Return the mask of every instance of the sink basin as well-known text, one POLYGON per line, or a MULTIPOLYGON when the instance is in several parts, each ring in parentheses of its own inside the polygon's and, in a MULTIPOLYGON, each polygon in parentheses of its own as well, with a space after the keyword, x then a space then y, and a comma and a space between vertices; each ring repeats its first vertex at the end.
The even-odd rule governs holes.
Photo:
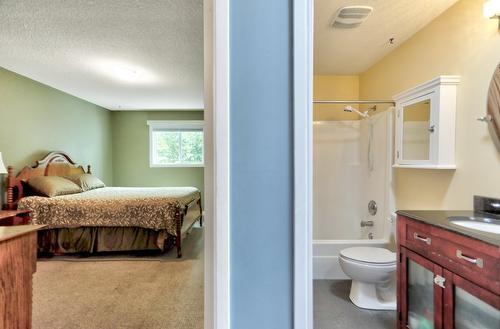
POLYGON ((447 218, 452 224, 460 226, 467 228, 476 230, 500 235, 500 220, 492 218, 476 216, 471 217, 467 216, 452 216, 447 218))

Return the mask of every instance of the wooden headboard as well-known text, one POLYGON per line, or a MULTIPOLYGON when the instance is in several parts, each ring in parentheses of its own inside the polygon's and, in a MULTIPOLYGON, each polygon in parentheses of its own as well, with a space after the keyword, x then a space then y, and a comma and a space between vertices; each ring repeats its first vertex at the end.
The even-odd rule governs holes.
MULTIPOLYGON (((13 174, 13 167, 8 165, 7 188, 7 209, 12 210, 16 209, 18 200, 26 196, 24 185, 30 178, 41 176, 67 176, 76 174, 85 173, 84 168, 73 161, 69 155, 63 152, 51 152, 40 160, 36 161, 35 166, 25 166, 15 177, 13 174)), ((87 173, 91 174, 91 168, 89 164, 87 167, 87 173)))

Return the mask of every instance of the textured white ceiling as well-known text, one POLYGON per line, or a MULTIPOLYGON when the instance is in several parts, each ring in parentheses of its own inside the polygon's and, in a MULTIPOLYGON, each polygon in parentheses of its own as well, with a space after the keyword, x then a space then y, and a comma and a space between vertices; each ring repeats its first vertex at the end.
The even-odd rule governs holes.
POLYGON ((323 0, 315 0, 314 57, 314 74, 360 74, 366 70, 438 16, 458 0, 323 0), (366 5, 371 6, 375 9, 365 22, 357 28, 351 29, 334 29, 330 27, 330 22, 339 8, 350 5, 366 5), (394 38, 394 45, 389 45, 389 38, 394 38))
POLYGON ((203 109, 203 0, 44 0, 0 0, 0 66, 73 95, 110 109, 203 109), (135 83, 114 80, 108 67, 114 62, 141 72, 141 79, 135 83))

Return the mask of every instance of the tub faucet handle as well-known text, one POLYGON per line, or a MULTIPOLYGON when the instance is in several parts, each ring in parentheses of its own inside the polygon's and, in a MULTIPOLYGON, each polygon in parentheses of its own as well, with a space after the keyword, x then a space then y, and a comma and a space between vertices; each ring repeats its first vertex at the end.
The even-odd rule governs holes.
POLYGON ((366 221, 361 221, 361 227, 372 227, 374 226, 374 222, 370 220, 366 221))

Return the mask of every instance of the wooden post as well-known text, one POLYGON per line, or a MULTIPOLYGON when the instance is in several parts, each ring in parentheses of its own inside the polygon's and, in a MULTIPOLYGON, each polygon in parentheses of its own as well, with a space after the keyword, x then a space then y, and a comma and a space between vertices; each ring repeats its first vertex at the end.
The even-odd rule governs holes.
POLYGON ((7 209, 10 210, 14 210, 14 204, 13 181, 13 168, 12 166, 8 166, 7 185, 7 209))
POLYGON ((176 240, 177 254, 177 258, 181 258, 182 256, 181 246, 182 232, 181 233, 182 225, 182 218, 181 213, 179 209, 177 209, 175 214, 176 228, 176 240))
POLYGON ((203 227, 203 211, 201 203, 201 196, 200 199, 199 198, 198 203, 200 211, 200 220, 199 218, 200 227, 203 227))

